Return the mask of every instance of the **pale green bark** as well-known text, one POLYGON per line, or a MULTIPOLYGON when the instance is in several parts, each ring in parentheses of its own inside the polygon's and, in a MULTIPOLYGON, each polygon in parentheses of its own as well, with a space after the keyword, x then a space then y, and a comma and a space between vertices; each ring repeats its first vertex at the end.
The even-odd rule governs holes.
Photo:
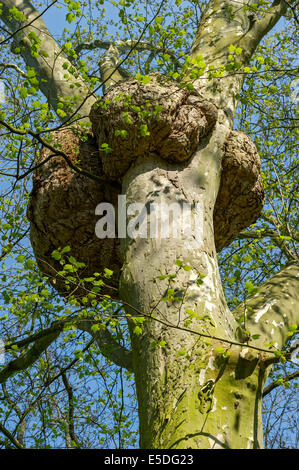
POLYGON ((201 56, 206 64, 206 73, 195 81, 195 85, 203 94, 206 99, 208 98, 223 110, 231 126, 233 125, 234 115, 243 83, 246 76, 242 68, 230 71, 224 69, 230 62, 229 57, 231 53, 229 49, 230 44, 240 49, 241 53, 235 54, 235 60, 244 66, 248 65, 253 53, 264 36, 277 22, 287 9, 287 4, 283 0, 274 2, 272 6, 259 18, 251 11, 243 8, 256 1, 240 0, 211 0, 203 15, 190 52, 191 59, 201 56), (224 68, 221 76, 213 78, 210 74, 211 66, 216 72, 224 68))
POLYGON ((251 335, 261 335, 252 344, 259 347, 265 347, 265 344, 273 343, 273 348, 280 351, 290 337, 288 335, 291 325, 299 325, 299 308, 298 310, 299 296, 298 286, 299 278, 299 264, 294 262, 288 265, 282 270, 267 281, 259 288, 256 294, 248 298, 237 307, 233 312, 235 318, 246 317, 244 328, 249 331, 251 335))
POLYGON ((145 322, 141 336, 134 333, 134 323, 130 321, 134 367, 139 407, 141 448, 262 448, 261 395, 267 373, 263 368, 263 359, 260 352, 249 352, 241 347, 230 348, 229 341, 236 341, 237 324, 227 306, 223 294, 218 270, 213 231, 213 210, 219 182, 221 149, 228 129, 219 123, 211 138, 205 141, 190 163, 182 168, 153 159, 147 160, 143 157, 125 176, 123 190, 126 194, 128 204, 137 200, 144 203, 186 201, 194 204, 198 203, 202 210, 193 215, 200 229, 196 244, 193 239, 125 239, 123 247, 124 265, 121 283, 121 297, 134 308, 126 310, 133 315, 139 312, 156 318, 145 322), (221 355, 217 357, 217 347, 224 346, 230 349, 231 355, 227 364, 221 355), (180 300, 162 301, 169 287, 173 288, 180 300), (228 343, 211 342, 193 332, 224 338, 228 343), (174 281, 156 279, 162 275, 176 274, 174 281), (179 259, 192 269, 179 268, 174 262, 179 259), (199 317, 190 318, 189 308, 199 317), (160 341, 165 342, 162 347, 152 347, 160 341), (197 283, 199 273, 204 275, 202 282, 197 283))
POLYGON ((119 51, 117 47, 111 45, 108 49, 100 63, 101 77, 103 85, 104 92, 107 92, 110 87, 118 82, 124 80, 117 68, 118 64, 119 56, 119 51))
POLYGON ((73 66, 56 42, 47 28, 40 14, 28 0, 2 0, 3 10, 1 19, 5 24, 14 36, 13 50, 19 47, 21 55, 27 66, 33 67, 37 73, 37 77, 39 80, 39 88, 46 97, 49 104, 56 112, 60 98, 67 101, 69 106, 64 109, 66 113, 64 120, 65 121, 75 113, 77 120, 79 115, 82 116, 82 120, 88 120, 89 112, 92 105, 96 100, 92 93, 78 72, 73 66), (17 21, 9 11, 12 7, 16 7, 26 17, 26 21, 17 21), (32 54, 32 46, 35 42, 30 37, 30 33, 34 33, 41 42, 39 50, 37 55, 32 54), (71 66, 75 72, 70 72, 71 66))

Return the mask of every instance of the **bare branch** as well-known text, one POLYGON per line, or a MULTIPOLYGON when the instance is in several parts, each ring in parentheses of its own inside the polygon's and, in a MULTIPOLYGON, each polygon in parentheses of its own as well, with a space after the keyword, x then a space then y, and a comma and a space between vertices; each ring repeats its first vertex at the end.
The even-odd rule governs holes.
POLYGON ((64 158, 68 164, 70 168, 71 168, 78 173, 88 177, 89 178, 93 179, 98 182, 104 182, 101 178, 86 171, 82 169, 77 165, 73 164, 73 163, 66 153, 62 151, 57 149, 51 145, 40 136, 40 134, 29 130, 25 131, 22 131, 14 127, 2 120, 0 120, 0 124, 7 128, 11 132, 20 135, 24 136, 28 134, 34 138, 45 147, 53 152, 50 156, 45 159, 39 164, 37 165, 18 177, 15 175, 8 175, 14 177, 18 180, 22 179, 27 176, 40 166, 44 165, 47 161, 55 156, 60 156, 64 158))
POLYGON ((92 326, 98 323, 100 323, 95 320, 81 320, 76 323, 77 327, 82 330, 88 332, 95 340, 100 348, 103 355, 105 356, 115 364, 121 367, 123 367, 129 371, 133 372, 133 362, 132 355, 131 351, 122 346, 115 340, 107 329, 100 329, 96 331, 92 330, 92 326))
MULTIPOLYGON (((272 239, 273 243, 278 246, 285 255, 289 261, 296 261, 298 257, 290 248, 286 243, 286 239, 284 235, 282 235, 275 231, 271 230, 251 230, 247 231, 243 231, 238 234, 237 239, 260 239, 268 237, 272 239)), ((291 234, 291 236, 294 240, 299 241, 299 236, 298 232, 296 232, 291 234)))
POLYGON ((29 351, 25 353, 20 355, 17 359, 10 361, 0 372, 0 383, 4 383, 7 379, 16 373, 22 371, 20 370, 25 370, 31 366, 50 345, 50 344, 56 340, 59 335, 59 331, 40 338, 36 341, 29 351))
POLYGON ((67 425, 71 441, 73 441, 76 446, 76 448, 80 448, 80 446, 79 442, 75 433, 74 424, 74 402, 73 389, 71 385, 68 380, 68 379, 66 374, 64 370, 61 375, 62 377, 63 383, 67 393, 68 397, 68 405, 69 403, 68 416, 67 425))
POLYGON ((149 51, 155 54, 168 54, 173 62, 176 66, 180 65, 179 61, 176 55, 173 51, 169 49, 164 47, 160 47, 150 42, 146 41, 129 40, 125 41, 115 41, 113 44, 108 41, 102 41, 97 39, 91 42, 84 42, 78 45, 74 50, 78 53, 84 50, 104 49, 108 50, 112 45, 118 49, 120 55, 130 50, 139 51, 137 52, 149 51))
POLYGON ((17 439, 11 434, 9 430, 7 430, 0 422, 0 430, 11 442, 15 447, 19 449, 23 449, 24 447, 23 445, 19 443, 17 439))
POLYGON ((298 15, 297 17, 296 7, 297 7, 299 3, 298 1, 293 5, 289 4, 291 3, 285 0, 286 3, 291 10, 293 14, 295 22, 298 24, 299 24, 298 15))
POLYGON ((274 350, 281 350, 289 339, 288 333, 291 325, 295 324, 299 325, 299 267, 298 263, 294 262, 288 265, 259 287, 256 294, 252 295, 239 305, 233 312, 234 316, 238 318, 246 315, 246 329, 253 335, 259 335, 259 338, 253 341, 254 346, 264 347, 268 343, 273 345, 274 350))
MULTIPOLYGON (((264 397, 270 393, 273 390, 278 387, 282 385, 280 382, 274 381, 276 382, 273 382, 266 387, 263 392, 263 397, 264 397)), ((284 384, 285 383, 288 382, 299 377, 299 370, 295 372, 286 376, 282 379, 284 384)))
POLYGON ((112 336, 109 331, 105 326, 97 331, 92 330, 92 326, 100 322, 91 318, 82 320, 79 316, 69 318, 55 322, 48 328, 38 332, 22 340, 11 342, 5 349, 6 351, 10 350, 12 346, 16 346, 20 349, 31 343, 36 343, 29 351, 19 358, 11 362, 0 371, 0 383, 4 382, 11 376, 20 370, 24 370, 32 365, 35 361, 53 341, 55 341, 63 329, 67 324, 71 324, 82 330, 88 332, 97 343, 103 355, 117 365, 125 368, 130 371, 133 371, 131 351, 120 345, 112 336))
POLYGON ((17 433, 17 439, 20 444, 23 445, 23 440, 26 427, 26 422, 24 413, 22 412, 17 403, 13 401, 9 395, 8 391, 5 384, 3 382, 2 386, 3 394, 4 397, 7 401, 12 409, 14 409, 19 419, 20 420, 18 424, 16 425, 15 430, 17 433))
MULTIPOLYGON (((239 233, 237 238, 244 239, 249 239, 256 238, 258 239, 268 237, 273 239, 282 237, 279 233, 273 230, 249 230, 247 231, 242 231, 239 233)), ((299 241, 299 234, 298 232, 294 232, 293 234, 292 232, 292 238, 294 238, 294 240, 299 241)))

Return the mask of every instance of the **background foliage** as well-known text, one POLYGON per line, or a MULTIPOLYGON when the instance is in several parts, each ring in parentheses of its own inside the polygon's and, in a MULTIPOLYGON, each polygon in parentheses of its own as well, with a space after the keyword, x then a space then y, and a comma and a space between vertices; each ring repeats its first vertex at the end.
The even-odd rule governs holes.
MULTIPOLYGON (((0 77, 5 86, 5 100, 1 102, 0 121, 7 124, 1 126, 0 218, 0 336, 6 344, 5 363, 19 359, 17 372, 5 381, 5 364, 0 372, 2 392, 0 396, 0 447, 67 448, 133 448, 138 446, 136 400, 132 375, 105 358, 93 337, 70 323, 52 344, 33 362, 34 348, 28 338, 49 327, 56 321, 80 315, 98 319, 94 332, 102 324, 106 325, 114 338, 129 348, 128 333, 117 302, 107 301, 84 308, 70 299, 59 298, 39 272, 28 238, 29 228, 26 212, 35 160, 40 144, 34 133, 44 137, 53 129, 60 125, 67 105, 62 101, 57 115, 50 109, 46 100, 39 90, 39 78, 33 68, 26 67, 12 37, 1 22, 0 77)), ((262 217, 219 255, 220 270, 228 304, 233 308, 259 285, 290 261, 298 258, 297 243, 298 165, 297 158, 298 134, 295 83, 298 36, 296 27, 298 22, 292 9, 260 45, 247 71, 235 69, 231 73, 248 73, 234 127, 247 133, 257 145, 262 161, 262 174, 266 192, 266 201, 262 217)), ((112 41, 140 41, 137 46, 120 48, 121 69, 124 73, 142 76, 158 70, 179 81, 188 64, 188 53, 204 7, 208 2, 178 0, 166 2, 125 0, 79 2, 68 0, 62 2, 34 3, 41 13, 45 9, 44 19, 57 42, 74 66, 64 71, 71 76, 78 71, 98 96, 103 93, 98 63, 112 41), (54 19, 62 26, 60 32, 55 26, 54 19)), ((298 424, 296 420, 298 404, 296 380, 283 380, 291 374, 296 375, 295 357, 292 361, 274 366, 270 381, 275 387, 264 399, 264 419, 266 446, 270 448, 296 447, 298 443, 298 424)), ((43 45, 32 35, 32 54, 43 54, 43 45)), ((263 9, 268 2, 257 2, 249 7, 263 9)), ((69 262, 66 251, 62 257, 76 269, 76 263, 69 262)), ((11 15, 20 15, 19 11, 12 11, 11 15)))

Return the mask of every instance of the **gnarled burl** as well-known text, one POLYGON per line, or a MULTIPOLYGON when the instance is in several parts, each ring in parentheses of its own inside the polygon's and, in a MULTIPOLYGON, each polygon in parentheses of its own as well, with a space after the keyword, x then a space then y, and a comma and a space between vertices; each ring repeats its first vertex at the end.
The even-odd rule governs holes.
MULTIPOLYGON (((154 74, 147 85, 133 78, 115 85, 91 110, 92 134, 85 140, 81 140, 76 130, 66 127, 54 132, 51 145, 59 144, 59 148, 70 157, 73 163, 79 162, 81 168, 103 178, 101 183, 73 171, 61 156, 54 156, 35 171, 28 213, 31 224, 31 241, 39 267, 50 279, 54 287, 65 295, 64 281, 56 274, 62 267, 51 255, 54 249, 69 245, 73 256, 86 265, 76 276, 87 277, 95 272, 100 273, 107 267, 115 272, 109 283, 116 288, 122 264, 118 239, 98 239, 95 234, 96 221, 95 208, 100 202, 109 202, 116 207, 118 194, 122 192, 121 187, 123 178, 136 161, 144 158, 145 166, 152 157, 166 169, 168 164, 179 171, 189 165, 194 153, 205 139, 209 139, 217 120, 217 108, 193 90, 182 88, 172 81, 166 81, 160 74, 154 74), (107 143, 111 151, 104 151, 107 143)), ((240 231, 255 222, 261 211, 264 199, 264 193, 260 175, 260 161, 256 148, 250 138, 241 132, 232 130, 223 148, 221 181, 214 212, 214 230, 216 250, 220 251, 232 241, 240 231)), ((40 163, 51 155, 49 148, 42 148, 36 163, 40 163)), ((103 288, 101 292, 117 296, 116 291, 103 288)), ((83 296, 82 289, 75 292, 83 296)))

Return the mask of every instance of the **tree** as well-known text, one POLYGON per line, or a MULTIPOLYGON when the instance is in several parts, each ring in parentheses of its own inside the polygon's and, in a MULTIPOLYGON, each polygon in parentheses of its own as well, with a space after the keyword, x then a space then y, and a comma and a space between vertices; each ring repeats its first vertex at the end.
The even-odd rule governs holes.
MULTIPOLYGON (((20 252, 15 259, 24 266, 4 288, 4 301, 18 321, 10 326, 6 350, 14 356, 0 373, 2 385, 21 372, 20 392, 29 378, 25 372, 32 366, 42 382, 31 403, 23 410, 11 397, 12 389, 3 388, 4 398, 19 419, 14 434, 3 424, 0 428, 12 446, 21 447, 32 408, 42 406, 44 440, 54 412, 68 447, 79 447, 83 444, 76 432, 74 412, 78 403, 74 397, 71 369, 87 351, 89 365, 94 364, 91 347, 121 368, 120 381, 124 382, 123 368, 134 374, 138 405, 141 448, 263 448, 261 405, 264 387, 273 365, 291 359, 298 320, 298 266, 296 250, 294 152, 295 116, 289 100, 278 112, 274 100, 290 97, 290 80, 295 76, 293 43, 290 31, 297 20, 294 1, 218 1, 165 4, 152 2, 140 5, 136 14, 134 2, 111 2, 121 19, 108 42, 104 25, 90 16, 95 35, 80 26, 84 3, 67 1, 66 21, 77 24, 74 31, 65 31, 60 43, 55 41, 37 10, 28 0, 3 0, 1 18, 6 36, 1 44, 9 44, 17 59, 10 63, 4 50, 3 71, 14 70, 17 77, 6 79, 12 92, 1 115, 6 164, 1 174, 11 180, 19 195, 12 215, 8 217, 2 259, 7 259, 27 233, 13 227, 22 217, 21 197, 27 198, 31 241, 39 271, 30 256, 20 252), (64 354, 65 347, 60 340, 68 332, 89 339, 67 366, 50 347, 56 341, 64 354), (40 400, 43 389, 62 382, 67 398, 66 412, 52 392, 46 407, 40 400), (289 31, 278 30, 276 54, 263 39, 283 17, 287 18, 289 31), (28 186, 19 186, 33 174, 33 186, 29 197, 28 186), (244 262, 255 269, 261 285, 244 267, 244 262), (65 299, 52 304, 55 288, 65 299), (280 146, 279 160, 267 146, 280 146), (93 59, 100 50, 105 50, 95 67, 93 59), (175 232, 183 219, 185 232, 175 232), (169 234, 161 221, 167 215, 169 234), (253 133, 255 145, 244 131, 253 133), (232 129, 236 121, 243 131, 232 129), (264 163, 262 173, 258 149, 264 163), (103 87, 103 96, 96 94, 103 87)), ((124 392, 116 413, 120 431, 126 421, 124 392)), ((2 211, 10 210, 12 202, 3 196, 2 211)), ((78 376, 82 379, 87 369, 82 368, 78 376)), ((31 437, 37 446, 44 441, 31 437)))

